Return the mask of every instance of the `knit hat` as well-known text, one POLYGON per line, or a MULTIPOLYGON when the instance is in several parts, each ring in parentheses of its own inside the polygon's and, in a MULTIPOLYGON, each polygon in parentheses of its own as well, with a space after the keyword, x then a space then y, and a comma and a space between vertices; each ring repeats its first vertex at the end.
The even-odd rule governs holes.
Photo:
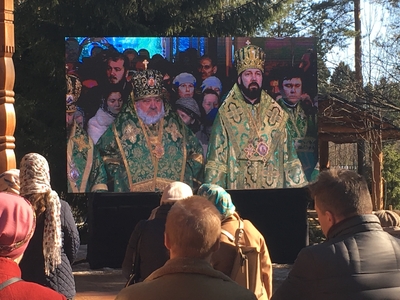
POLYGON ((175 104, 176 108, 181 110, 191 117, 191 118, 199 120, 201 116, 200 110, 198 105, 196 101, 192 98, 181 98, 177 100, 175 104))
POLYGON ((189 197, 193 195, 193 192, 190 186, 182 182, 173 182, 166 187, 163 191, 160 203, 160 205, 170 203, 174 203, 175 201, 182 200, 189 197))
POLYGON ((14 259, 18 258, 22 254, 23 254, 28 245, 28 243, 34 233, 36 221, 34 212, 32 206, 22 197, 10 193, 0 192, 0 256, 14 259))
POLYGON ((220 80, 215 76, 211 76, 207 78, 203 81, 203 82, 201 86, 201 90, 202 94, 206 89, 211 89, 214 87, 219 88, 220 93, 222 90, 222 84, 220 80))
POLYGON ((20 173, 19 169, 10 169, 10 170, 4 172, 4 173, 0 174, 0 192, 6 192, 13 193, 18 195, 19 193, 20 188, 19 173, 20 173))
POLYGON ((202 196, 206 198, 213 203, 221 214, 223 219, 225 219, 234 214, 236 208, 232 202, 230 194, 221 187, 217 185, 213 184, 202 184, 198 190, 197 195, 202 196))
POLYGON ((374 214, 379 218, 382 227, 395 227, 393 226, 399 227, 400 225, 400 216, 394 212, 389 210, 379 210, 374 212, 374 214))
POLYGON ((51 192, 47 200, 44 215, 45 213, 43 241, 43 252, 45 264, 44 268, 46 275, 49 275, 51 269, 53 269, 61 263, 61 248, 62 244, 61 231, 61 216, 60 218, 61 203, 57 193, 51 189, 50 182, 50 175, 48 162, 44 157, 36 153, 28 153, 22 159, 20 165, 20 192, 21 196, 33 194, 51 192))
POLYGON ((177 86, 178 88, 181 84, 186 83, 192 83, 195 87, 196 83, 196 80, 194 76, 192 74, 188 73, 184 72, 186 73, 181 73, 176 76, 173 81, 173 84, 177 86))

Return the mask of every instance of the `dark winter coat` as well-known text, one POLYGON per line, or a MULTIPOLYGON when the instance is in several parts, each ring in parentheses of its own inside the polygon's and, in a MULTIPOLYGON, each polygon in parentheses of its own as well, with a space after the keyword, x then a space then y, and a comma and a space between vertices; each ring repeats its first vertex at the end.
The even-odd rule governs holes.
POLYGON ((68 298, 72 298, 76 295, 75 284, 71 266, 76 257, 80 244, 79 234, 70 207, 67 202, 61 200, 61 220, 62 242, 61 264, 56 267, 54 271, 50 271, 50 275, 46 277, 44 269, 43 242, 44 220, 44 213, 38 218, 35 232, 28 246, 20 263, 20 267, 22 272, 22 278, 27 281, 32 281, 51 288, 56 291, 64 295, 68 298))
POLYGON ((142 281, 154 271, 164 265, 169 258, 169 253, 164 244, 164 234, 166 219, 168 213, 172 205, 168 204, 163 204, 158 208, 154 220, 141 220, 136 226, 130 237, 122 267, 122 272, 125 277, 128 278, 132 270, 132 265, 140 232, 141 232, 141 239, 138 254, 140 258, 139 269, 140 267, 140 277, 139 281, 142 281))
POLYGON ((293 299, 321 299, 325 300, 334 299, 347 300, 367 299, 371 300, 376 299, 400 299, 400 240, 383 231, 378 218, 374 215, 369 214, 348 218, 331 227, 328 233, 327 239, 324 243, 302 249, 299 254, 288 277, 273 295, 272 300, 293 299))

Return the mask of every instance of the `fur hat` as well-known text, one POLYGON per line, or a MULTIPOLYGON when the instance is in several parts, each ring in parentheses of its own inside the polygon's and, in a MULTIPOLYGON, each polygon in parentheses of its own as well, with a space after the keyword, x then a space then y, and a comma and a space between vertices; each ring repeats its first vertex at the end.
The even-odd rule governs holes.
POLYGON ((34 212, 32 207, 28 201, 18 195, 8 193, 0 192, 0 256, 15 259, 24 253, 29 241, 34 233, 36 221, 34 212))
POLYGON ((260 47, 253 45, 248 45, 243 47, 236 51, 234 55, 235 59, 235 64, 238 74, 241 74, 244 70, 252 68, 262 70, 260 71, 264 72, 265 57, 265 53, 260 47))
POLYGON ((20 187, 20 183, 19 176, 20 172, 19 169, 10 169, 10 170, 4 172, 4 173, 0 174, 0 192, 6 192, 13 193, 19 195, 20 187))
POLYGON ((186 83, 192 83, 195 87, 196 83, 196 80, 194 76, 192 74, 184 72, 179 74, 174 78, 173 82, 174 86, 175 84, 178 88, 181 84, 186 83))
POLYGON ((201 116, 200 110, 198 105, 196 101, 192 98, 181 98, 177 100, 175 104, 176 108, 181 110, 191 117, 191 118, 199 120, 201 116))
POLYGON ((163 97, 163 90, 162 86, 163 76, 160 71, 147 69, 147 70, 140 71, 135 73, 132 78, 133 89, 134 97, 134 101, 142 100, 143 98, 154 97, 163 97))
POLYGON ((188 185, 182 182, 176 181, 177 182, 173 182, 166 187, 163 191, 160 203, 160 205, 170 203, 174 203, 175 201, 182 200, 189 197, 193 195, 193 193, 192 188, 188 185))

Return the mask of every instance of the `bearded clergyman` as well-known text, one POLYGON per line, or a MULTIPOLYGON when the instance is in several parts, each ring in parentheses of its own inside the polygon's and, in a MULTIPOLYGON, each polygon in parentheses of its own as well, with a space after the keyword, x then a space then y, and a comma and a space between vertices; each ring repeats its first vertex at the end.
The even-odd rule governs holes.
POLYGON ((226 189, 259 189, 297 187, 301 187, 307 184, 303 170, 287 126, 288 115, 262 88, 265 59, 265 54, 261 48, 254 45, 248 45, 235 52, 235 63, 238 75, 237 82, 229 92, 217 115, 212 127, 207 156, 207 163, 205 169, 205 182, 219 185, 226 189))
POLYGON ((184 182, 194 188, 202 183, 203 165, 202 147, 198 140, 190 130, 164 100, 164 92, 162 86, 163 75, 157 70, 145 70, 136 73, 132 79, 133 91, 126 104, 113 123, 105 132, 99 140, 96 145, 101 157, 101 161, 95 163, 101 171, 104 166, 105 174, 98 171, 100 175, 95 179, 92 191, 107 190, 113 192, 139 192, 162 191, 170 183, 174 181, 184 182))

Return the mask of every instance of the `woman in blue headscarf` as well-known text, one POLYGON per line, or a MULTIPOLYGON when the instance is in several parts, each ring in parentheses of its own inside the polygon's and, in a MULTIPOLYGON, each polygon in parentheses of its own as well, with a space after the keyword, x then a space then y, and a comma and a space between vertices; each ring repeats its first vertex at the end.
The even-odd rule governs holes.
POLYGON ((249 246, 255 247, 259 253, 261 271, 263 284, 259 285, 264 287, 256 295, 258 299, 270 299, 272 295, 272 265, 268 249, 263 236, 254 226, 249 220, 242 220, 236 210, 229 193, 219 186, 214 184, 202 184, 199 188, 197 194, 206 198, 213 203, 221 214, 222 218, 221 225, 222 230, 221 235, 221 241, 220 248, 213 254, 211 263, 215 269, 220 271, 230 277, 237 251, 234 240, 235 234, 241 219, 245 234, 242 242, 249 246))

